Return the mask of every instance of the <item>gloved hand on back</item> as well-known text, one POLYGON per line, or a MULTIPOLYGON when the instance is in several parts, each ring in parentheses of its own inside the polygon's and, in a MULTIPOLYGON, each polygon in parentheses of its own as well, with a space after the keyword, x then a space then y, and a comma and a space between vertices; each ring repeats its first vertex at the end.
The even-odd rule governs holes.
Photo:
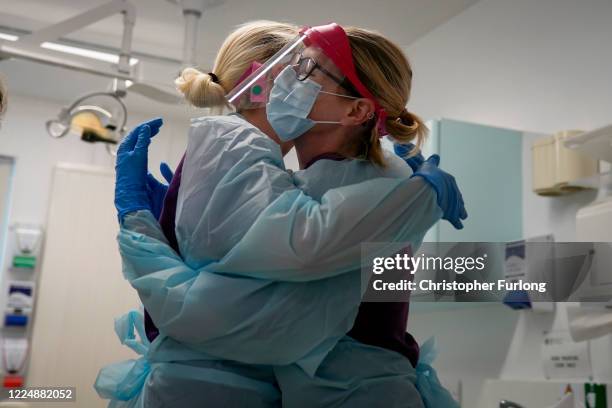
POLYGON ((425 160, 422 154, 419 152, 416 154, 409 157, 409 154, 416 148, 414 144, 410 143, 405 144, 394 144, 394 152, 399 156, 410 166, 413 172, 416 172, 418 168, 422 165, 425 160))
POLYGON ((437 193, 437 202, 443 213, 443 219, 447 220, 457 229, 463 229, 463 224, 461 221, 468 217, 462 195, 453 176, 439 168, 440 157, 436 154, 430 156, 426 161, 420 153, 411 157, 405 157, 416 147, 411 143, 407 144, 395 144, 394 149, 395 153, 404 159, 414 172, 412 177, 420 176, 426 180, 437 193))
POLYGON ((451 174, 447 173, 438 167, 440 160, 439 155, 435 154, 427 159, 417 170, 412 177, 420 176, 428 182, 437 193, 437 202, 443 213, 443 219, 447 220, 457 229, 463 229, 463 224, 461 221, 466 219, 468 215, 466 211, 464 201, 455 179, 451 174))

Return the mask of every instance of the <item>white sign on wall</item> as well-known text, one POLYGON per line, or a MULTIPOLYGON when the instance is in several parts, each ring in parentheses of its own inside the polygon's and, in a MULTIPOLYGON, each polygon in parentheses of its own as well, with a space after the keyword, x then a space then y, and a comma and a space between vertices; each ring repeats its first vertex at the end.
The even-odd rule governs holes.
POLYGON ((542 361, 544 373, 547 379, 585 379, 592 376, 592 369, 590 357, 590 346, 588 341, 578 342, 574 342, 570 336, 569 331, 552 331, 545 334, 542 349, 542 361))

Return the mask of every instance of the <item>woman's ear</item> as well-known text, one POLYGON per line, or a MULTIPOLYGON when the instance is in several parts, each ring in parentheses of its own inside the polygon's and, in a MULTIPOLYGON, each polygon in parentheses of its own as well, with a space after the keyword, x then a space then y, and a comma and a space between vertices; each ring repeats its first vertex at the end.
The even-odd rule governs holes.
POLYGON ((347 126, 356 126, 361 125, 365 123, 374 117, 375 108, 374 104, 371 100, 364 98, 360 98, 353 101, 347 108, 347 113, 341 121, 341 124, 347 126))

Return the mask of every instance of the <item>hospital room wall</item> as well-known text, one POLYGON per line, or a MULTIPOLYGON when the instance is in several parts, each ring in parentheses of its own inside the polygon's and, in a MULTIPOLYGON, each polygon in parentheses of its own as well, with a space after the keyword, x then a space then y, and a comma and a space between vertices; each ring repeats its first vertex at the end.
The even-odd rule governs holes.
POLYGON ((524 208, 529 208, 523 224, 524 236, 529 237, 545 233, 554 233, 558 241, 574 239, 574 216, 576 209, 594 199, 592 192, 551 199, 537 198, 531 191, 530 141, 542 135, 569 129, 589 130, 612 123, 612 48, 608 47, 612 34, 609 18, 612 13, 612 3, 608 0, 517 0, 510 2, 502 0, 481 0, 412 44, 406 50, 415 71, 410 110, 427 119, 447 118, 524 131, 524 208))
MULTIPOLYGON (((537 198, 530 190, 530 141, 538 134, 548 134, 565 129, 591 129, 612 123, 612 50, 609 46, 612 33, 609 17, 612 13, 612 3, 608 0, 518 0, 510 2, 503 0, 482 0, 405 48, 414 68, 414 82, 410 110, 427 119, 448 118, 525 131, 523 204, 526 215, 523 222, 524 237, 529 237, 547 233, 555 234, 557 240, 572 240, 574 236, 576 209, 594 199, 593 193, 584 193, 559 199, 537 198)), ((438 311, 415 313, 411 316, 410 328, 421 341, 431 335, 444 339, 451 338, 452 348, 444 341, 438 363, 442 375, 464 371, 463 377, 483 377, 540 376, 539 347, 534 347, 533 339, 523 339, 508 320, 509 309, 493 307, 478 310, 438 311), (520 363, 529 362, 523 369, 503 363, 510 350, 521 351, 520 363), (487 321, 499 329, 482 331, 487 321), (494 362, 464 365, 468 362, 484 360, 494 362), (456 335, 458 329, 456 322, 460 322, 461 337, 456 335)), ((555 315, 534 317, 527 312, 520 316, 517 327, 546 328, 562 319, 562 310, 555 315)), ((475 406, 474 390, 464 388, 465 406, 475 406)), ((477 157, 465 157, 478 163, 477 157)))
POLYGON ((482 0, 421 38, 406 49, 414 68, 414 81, 410 109, 428 119, 442 117, 529 131, 549 133, 564 129, 588 129, 610 124, 612 107, 612 50, 609 46, 612 35, 609 17, 612 13, 612 3, 608 0, 513 0, 482 0))

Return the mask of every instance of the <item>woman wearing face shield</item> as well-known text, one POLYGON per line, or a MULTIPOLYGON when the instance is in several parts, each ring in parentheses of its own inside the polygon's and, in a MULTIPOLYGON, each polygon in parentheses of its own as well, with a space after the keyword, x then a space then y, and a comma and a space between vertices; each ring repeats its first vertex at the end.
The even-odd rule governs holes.
MULTIPOLYGON (((316 235, 314 242, 312 236, 308 236, 308 231, 302 230, 298 236, 287 235, 282 224, 285 220, 293 221, 295 225, 310 225, 306 222, 301 222, 295 223, 295 220, 303 220, 310 221, 307 216, 304 218, 303 212, 312 214, 313 209, 317 211, 316 203, 311 205, 309 199, 304 197, 302 192, 297 192, 290 186, 284 192, 279 192, 288 185, 283 182, 278 180, 284 180, 282 175, 275 178, 276 176, 269 177, 270 183, 262 186, 258 183, 250 184, 245 184, 251 187, 250 189, 244 189, 242 190, 251 193, 256 192, 255 196, 261 198, 261 192, 267 189, 270 185, 278 190, 271 193, 272 195, 263 197, 267 200, 270 200, 270 204, 261 212, 253 214, 240 214, 243 220, 245 216, 254 216, 255 222, 251 224, 247 223, 248 231, 241 236, 229 236, 229 239, 211 243, 211 237, 218 238, 223 236, 222 228, 210 228, 210 223, 213 219, 212 214, 208 214, 208 211, 219 215, 219 211, 226 211, 225 215, 229 216, 229 222, 231 225, 231 213, 236 207, 241 208, 245 206, 245 201, 239 201, 235 207, 229 209, 214 207, 214 204, 206 206, 200 212, 200 218, 196 220, 195 218, 190 219, 197 222, 192 223, 184 221, 194 216, 195 212, 190 209, 197 208, 198 202, 202 197, 198 197, 198 194, 210 195, 211 191, 215 195, 217 199, 224 196, 223 184, 231 180, 232 188, 240 189, 240 181, 237 185, 234 180, 238 179, 243 180, 249 180, 250 172, 253 167, 257 169, 257 180, 261 179, 261 175, 270 176, 271 172, 270 168, 266 167, 258 167, 262 161, 265 165, 271 162, 265 163, 266 156, 256 157, 256 160, 251 163, 247 160, 234 167, 230 166, 224 168, 225 174, 221 177, 216 179, 211 176, 211 169, 218 167, 220 162, 213 162, 212 167, 205 167, 210 164, 209 160, 203 162, 190 162, 190 158, 196 159, 203 156, 197 154, 202 152, 215 153, 215 144, 208 144, 202 141, 200 136, 198 139, 198 132, 194 132, 195 137, 190 138, 190 143, 184 165, 181 186, 181 191, 179 194, 179 200, 177 216, 177 226, 176 230, 178 237, 178 246, 182 254, 185 258, 185 263, 193 265, 205 265, 208 270, 219 273, 224 273, 241 275, 246 276, 255 276, 262 279, 271 279, 275 281, 308 281, 308 283, 296 284, 292 285, 306 285, 298 290, 294 290, 292 294, 293 297, 301 291, 311 294, 318 293, 311 284, 317 284, 316 288, 320 292, 324 285, 332 285, 329 280, 343 278, 347 275, 345 272, 358 265, 359 259, 347 263, 347 259, 354 258, 357 253, 343 250, 339 253, 337 248, 352 244, 344 242, 340 246, 339 241, 345 240, 350 240, 350 232, 359 232, 360 225, 355 225, 348 231, 342 229, 342 223, 337 222, 331 218, 323 216, 324 223, 319 224, 331 227, 339 227, 336 229, 337 235, 333 238, 340 237, 335 241, 330 236, 322 235, 316 235), (198 185, 197 189, 192 190, 187 186, 184 190, 185 185, 189 186, 194 180, 198 180, 198 175, 204 176, 204 174, 198 172, 204 172, 206 178, 213 178, 204 182, 205 186, 198 185), (283 246, 287 249, 282 257, 282 247, 281 253, 280 259, 267 259, 267 257, 273 253, 269 251, 270 247, 274 248, 283 246), (307 257, 316 251, 320 256, 318 265, 316 262, 304 262, 300 263, 295 261, 305 259, 314 261, 316 259, 307 257), (228 240, 231 244, 230 251, 225 254, 225 256, 219 257, 219 253, 223 252, 223 246, 226 245, 228 240), (311 243, 311 246, 305 246, 299 240, 305 238, 305 242, 311 243), (201 249, 204 255, 200 254, 194 255, 189 253, 189 251, 198 252, 201 249), (250 271, 243 269, 245 265, 245 261, 252 269, 250 271), (263 250, 249 252, 247 248, 255 248, 263 250), (304 206, 294 205, 295 202, 300 203, 301 199, 304 206), (262 239, 265 239, 267 245, 261 246, 262 239), (260 219, 267 219, 269 222, 260 222, 260 219), (270 218, 270 214, 276 214, 276 217, 270 218), (289 237, 288 243, 282 241, 289 237), (198 230, 205 226, 205 231, 198 230), (316 245, 321 242, 325 243, 325 245, 316 245), (287 202, 288 197, 294 201, 287 202), (309 282, 313 279, 318 279, 318 281, 309 282), (328 248, 332 248, 328 252, 324 251, 328 248), (331 276, 336 276, 336 278, 327 278, 331 276), (184 191, 186 196, 181 197, 184 191), (270 223, 270 221, 273 225, 271 230, 270 223), (288 192, 295 195, 286 194, 288 192), (216 256, 219 260, 215 261, 216 256), (195 207, 188 207, 192 205, 195 207), (298 246, 302 244, 303 247, 298 246), (270 233, 271 231, 276 233, 270 233), (301 210, 306 209, 306 211, 301 210)), ((309 178, 305 172, 301 179, 299 174, 296 175, 297 183, 310 193, 313 198, 319 197, 323 206, 327 203, 334 205, 334 200, 338 201, 336 197, 349 197, 361 188, 368 192, 376 194, 378 192, 386 191, 387 196, 392 193, 398 188, 405 187, 408 183, 401 185, 409 179, 398 181, 381 169, 367 164, 370 162, 360 161, 350 161, 346 164, 346 160, 310 160, 317 163, 311 165, 312 170, 317 166, 317 172, 312 173, 321 176, 327 179, 320 179, 320 183, 314 183, 312 178, 309 178), (352 189, 344 189, 336 196, 332 196, 331 200, 326 201, 326 197, 330 197, 326 191, 329 186, 340 186, 373 178, 379 176, 377 183, 371 183, 364 186, 360 186, 358 190, 352 189), (313 191, 308 191, 309 185, 313 191), (379 188, 383 188, 388 190, 379 190, 379 188), (355 176, 356 172, 360 176, 355 176)), ((129 262, 129 256, 126 255, 126 248, 132 250, 128 242, 124 241, 124 260, 128 258, 128 265, 126 269, 126 273, 134 286, 138 289, 145 304, 151 312, 154 321, 161 326, 162 336, 169 333, 173 337, 177 338, 186 343, 190 343, 207 351, 217 356, 227 351, 215 346, 213 341, 210 338, 203 342, 201 337, 198 337, 203 333, 198 333, 198 329, 194 329, 185 325, 181 327, 177 327, 178 322, 189 316, 182 315, 188 307, 187 306, 188 301, 184 301, 181 305, 180 313, 172 313, 171 307, 159 308, 159 301, 163 297, 159 293, 163 292, 158 285, 152 284, 150 280, 162 281, 159 274, 156 275, 157 272, 145 271, 136 271, 137 268, 130 267, 129 262)), ((243 151, 241 151, 240 141, 248 141, 254 143, 248 144, 248 148, 253 148, 263 151, 267 148, 268 150, 278 154, 280 152, 274 152, 274 149, 264 144, 256 144, 260 139, 253 139, 246 136, 240 127, 245 125, 234 118, 230 118, 223 123, 224 128, 230 130, 224 134, 231 134, 231 137, 225 140, 226 144, 222 144, 223 149, 216 152, 228 155, 228 152, 239 152, 238 156, 244 159, 243 151), (239 138, 244 137, 244 139, 239 138)), ((317 154, 317 149, 310 149, 310 151, 303 148, 299 154, 300 160, 303 165, 308 158, 315 159, 319 153, 328 153, 327 159, 339 159, 340 156, 347 157, 351 157, 350 149, 345 150, 343 145, 337 143, 341 138, 338 136, 332 136, 329 142, 323 141, 323 149, 332 149, 327 151, 319 149, 317 154), (336 157, 329 157, 331 153, 336 154, 336 157), (336 151, 333 150, 334 144, 336 142, 336 151)), ((343 115, 338 122, 344 121, 347 127, 356 126, 361 128, 364 122, 367 122, 370 118, 374 119, 368 109, 368 105, 375 105, 372 101, 366 102, 361 101, 357 106, 352 106, 348 111, 349 105, 343 107, 345 110, 343 115)), ((244 355, 242 357, 239 352, 231 356, 225 355, 221 357, 244 361, 248 363, 283 364, 291 360, 281 361, 274 361, 275 358, 292 358, 287 354, 283 354, 283 350, 275 350, 271 353, 266 353, 263 349, 264 352, 256 357, 244 355), (262 361, 257 361, 258 357, 262 361)), ((384 207, 388 214, 390 209, 397 210, 403 206, 410 207, 410 194, 406 194, 400 201, 386 200, 380 200, 374 201, 374 204, 369 207, 365 206, 371 211, 365 213, 369 216, 379 207, 384 207)), ((312 351, 316 351, 314 360, 318 359, 318 363, 314 363, 312 358, 306 363, 299 365, 300 369, 308 371, 316 368, 317 364, 321 364, 321 358, 324 358, 327 353, 324 349, 323 351, 315 349, 306 349, 310 354, 305 354, 304 357, 313 357, 312 351)), ((187 286, 183 284, 189 283, 189 289, 196 287, 201 288, 198 284, 202 274, 197 274, 189 277, 183 281, 178 281, 174 280, 174 285, 173 290, 180 286, 187 286)), ((394 229, 391 225, 377 227, 373 227, 371 224, 364 227, 364 230, 369 230, 373 236, 384 236, 394 229)), ((137 221, 142 222, 144 217, 143 225, 147 224, 146 215, 147 211, 140 211, 146 214, 140 215, 141 219, 139 221, 137 216, 133 217, 127 215, 124 221, 124 228, 131 223, 137 221)), ((426 229, 416 234, 416 239, 414 230, 411 237, 406 234, 402 236, 404 240, 408 240, 417 246, 420 241, 419 234, 424 233, 426 229)), ((331 91, 323 91, 331 94, 322 94, 316 98, 317 101, 327 95, 331 97, 345 98, 342 96, 332 95, 331 93, 336 93, 339 95, 345 90, 328 88, 331 91)), ((203 128, 210 130, 211 126, 215 130, 219 130, 219 128, 214 128, 215 125, 204 120, 196 124, 196 129, 203 128)), ((412 195, 422 199, 425 197, 419 191, 431 191, 426 188, 423 190, 422 187, 427 187, 424 183, 416 190, 412 190, 412 195)), ((279 128, 279 121, 274 119, 274 109, 268 109, 268 117, 270 117, 272 126, 279 128)), ((374 148, 370 152, 365 154, 367 158, 369 153, 371 157, 375 157, 376 152, 380 153, 379 157, 383 158, 383 152, 374 148)), ((401 229, 393 231, 390 238, 396 238, 406 232, 401 229)), ((256 116, 256 112, 253 110, 243 112, 244 117, 249 119, 249 116, 256 116)), ((353 215, 356 208, 360 212, 364 207, 364 202, 358 202, 353 209, 353 215)), ((278 292, 280 287, 289 287, 289 283, 283 284, 274 284, 274 291, 278 292)), ((253 344, 252 338, 244 337, 250 347, 245 348, 252 350, 253 344)), ((184 292, 189 294, 186 299, 197 297, 192 294, 197 293, 192 291, 190 292, 184 292)), ((407 116, 402 107, 398 117, 401 121, 401 115, 407 116)), ((227 200, 219 200, 227 206, 232 207, 227 200)), ((404 213, 404 215, 408 221, 406 225, 410 225, 410 216, 404 213)), ((273 106, 272 97, 268 104, 268 108, 273 106)), ((279 163, 272 161, 271 164, 275 167, 279 166, 279 163)), ((224 220, 224 224, 228 222, 228 217, 220 217, 224 220)), ((281 131, 287 139, 288 132, 281 131)), ((136 237, 142 243, 143 236, 136 237)), ((225 349, 230 348, 226 340, 225 345, 225 349)), ((399 128, 402 124, 398 121, 396 126, 399 128)), ((315 130, 316 126, 311 126, 309 130, 315 130)), ((327 125, 333 126, 328 122, 327 124, 320 124, 320 126, 327 125)), ((300 83, 310 84, 310 82, 306 82, 302 80, 300 83)), ((419 213, 420 218, 423 218, 424 213, 419 213)), ((257 122, 257 119, 251 119, 250 122, 257 122)), ((274 94, 274 88, 272 88, 271 98, 274 94)), ((318 91, 323 90, 323 84, 318 84, 322 86, 318 91)), ((411 123, 413 132, 416 127, 411 123)), ((265 328, 268 329, 275 329, 275 326, 265 328)), ((312 70, 309 75, 316 75, 312 70)), ((274 86, 282 82, 275 82, 274 86)), ((429 203, 430 207, 435 201, 429 203)), ((297 84, 294 81, 292 87, 297 84)), ((366 195, 362 191, 361 196, 366 195)), ((329 323, 334 319, 328 319, 329 323)), ((267 331, 272 335, 273 331, 267 331)), ((361 144, 357 143, 358 149, 361 144)), ((336 337, 334 343, 338 342, 336 337)), ((436 216, 430 219, 435 220, 436 216)), ((307 305, 308 301, 302 304, 307 305)), ((369 146, 365 142, 364 146, 369 146)), ((402 171, 396 169, 398 173, 402 171)), ((368 201, 367 196, 364 201, 368 201)), ((167 280, 169 275, 165 275, 167 280)), ((301 58, 308 54, 300 56, 301 58)), ((333 121, 324 119, 324 121, 333 121)), ((419 179, 413 179, 414 182, 419 179)), ((131 207, 133 212, 134 206, 131 207)), ((414 227, 414 223, 410 226, 414 227)), ((281 76, 276 77, 281 79, 281 76)), ((306 116, 309 114, 306 111, 306 116)), ((247 129, 252 132, 252 129, 247 129)), ((326 132, 331 134, 331 131, 326 132)), ((199 180, 203 179, 200 176, 199 180)), ((281 299, 276 297, 276 300, 281 299)), ((211 306, 209 301, 208 306, 211 306)), ((269 320, 274 322, 274 319, 269 320)), ((344 332, 348 331, 349 327, 344 332)), ((282 333, 282 330, 277 332, 282 333)), ((158 341, 157 345, 161 344, 158 341)), ((285 76, 287 71, 285 69, 285 76)), ((186 324, 187 321, 183 320, 186 324)), ((314 111, 312 117, 314 117, 314 111)), ((404 175, 408 174, 404 172, 404 175)), ((199 204, 201 208, 203 206, 199 204)), ((275 318, 278 320, 278 316, 275 318)), ((297 343, 300 343, 298 339, 297 343)), ((192 355, 190 358, 193 359, 192 355)), ((408 128, 411 126, 406 126, 408 128)), ((298 345, 303 346, 303 344, 298 345)))

